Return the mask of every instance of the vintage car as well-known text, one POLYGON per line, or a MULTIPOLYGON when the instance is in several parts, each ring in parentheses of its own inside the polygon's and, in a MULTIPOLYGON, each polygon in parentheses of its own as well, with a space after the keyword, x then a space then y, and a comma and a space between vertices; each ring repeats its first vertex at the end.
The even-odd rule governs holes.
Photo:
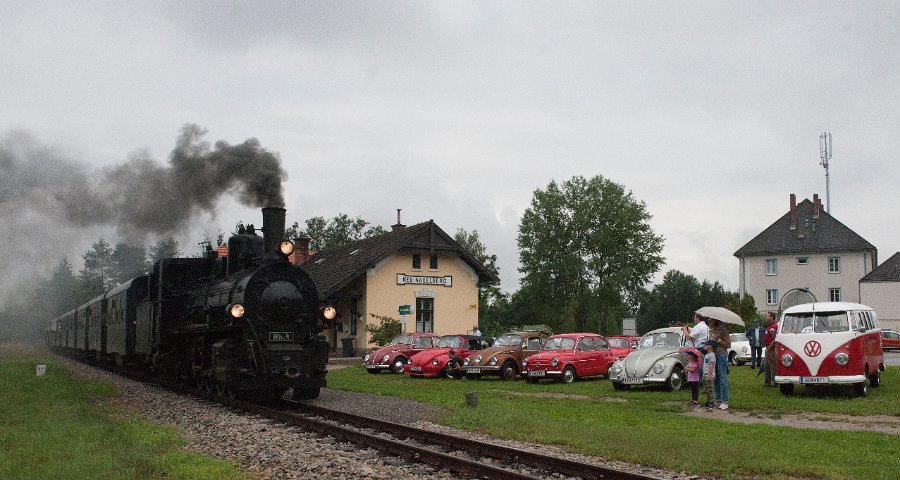
POLYGON ((571 383, 577 378, 593 376, 606 376, 610 366, 617 360, 615 356, 609 348, 605 338, 597 334, 591 333, 569 333, 550 336, 544 343, 542 350, 522 361, 522 375, 527 383, 535 383, 542 379, 555 379, 563 383, 571 383))
POLYGON ((667 327, 650 331, 641 338, 638 348, 623 359, 616 362, 612 367, 610 374, 611 385, 617 390, 625 390, 634 385, 662 385, 668 390, 679 390, 683 386, 685 379, 683 368, 686 360, 680 350, 684 345, 684 340, 681 329, 677 327, 667 327))
POLYGON ((881 330, 881 338, 882 346, 883 350, 900 349, 900 335, 897 331, 886 329, 881 330))
POLYGON ((617 358, 623 358, 626 356, 637 347, 638 343, 636 338, 633 342, 632 339, 636 337, 620 336, 608 336, 606 338, 610 349, 617 358))
POLYGON ((730 333, 731 347, 729 348, 728 357, 729 363, 736 366, 741 366, 751 360, 751 349, 749 341, 745 333, 730 333))
POLYGON ((413 377, 431 377, 444 376, 448 378, 461 378, 455 375, 446 368, 450 357, 449 352, 453 349, 454 355, 464 359, 477 352, 492 346, 494 339, 490 337, 469 335, 448 335, 440 337, 436 347, 422 351, 412 356, 405 366, 404 373, 408 374, 413 377))
POLYGON ((540 351, 542 345, 548 334, 543 332, 535 331, 509 332, 497 337, 492 347, 479 352, 465 359, 463 368, 467 378, 475 379, 485 375, 499 375, 502 380, 516 380, 522 360, 540 351))
POLYGON ((409 358, 415 354, 424 350, 436 347, 440 337, 432 333, 414 332, 416 333, 405 333, 397 336, 387 345, 377 349, 364 356, 363 365, 367 372, 377 374, 384 370, 399 374, 403 373, 406 364, 409 358))

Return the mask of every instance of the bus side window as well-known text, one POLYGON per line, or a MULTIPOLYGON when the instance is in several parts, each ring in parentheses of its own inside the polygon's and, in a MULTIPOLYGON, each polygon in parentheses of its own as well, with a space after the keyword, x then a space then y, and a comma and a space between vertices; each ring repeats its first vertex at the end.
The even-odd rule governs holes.
POLYGON ((860 323, 859 322, 859 312, 852 311, 854 312, 847 312, 851 315, 849 315, 851 324, 850 326, 851 330, 856 331, 859 327, 860 323))

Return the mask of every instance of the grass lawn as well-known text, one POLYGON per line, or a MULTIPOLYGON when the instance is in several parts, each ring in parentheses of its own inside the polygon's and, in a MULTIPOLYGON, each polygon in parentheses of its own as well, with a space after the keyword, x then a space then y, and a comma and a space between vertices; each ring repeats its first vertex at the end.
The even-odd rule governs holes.
POLYGON ((99 400, 116 395, 116 388, 110 383, 75 379, 51 357, 20 349, 0 346, 0 479, 129 479, 163 478, 174 479, 238 479, 245 478, 235 465, 206 456, 180 451, 184 442, 173 430, 145 423, 99 400), (34 375, 38 364, 47 364, 47 374, 41 377, 34 375))
MULTIPOLYGON (((688 410, 689 391, 669 392, 643 387, 617 393, 606 380, 585 380, 566 385, 543 381, 537 385, 491 379, 471 380, 417 379, 402 375, 369 374, 356 365, 328 372, 329 387, 360 392, 402 397, 445 407, 447 412, 443 422, 451 426, 484 432, 496 436, 557 445, 573 451, 696 474, 718 474, 730 479, 751 476, 770 478, 900 479, 900 436, 870 432, 829 431, 760 424, 744 424, 677 414, 688 410), (465 392, 479 392, 478 407, 465 407, 465 392)), ((852 389, 798 389, 792 397, 781 396, 777 388, 765 388, 753 369, 746 366, 730 368, 730 408, 776 419, 787 414, 887 415, 900 417, 900 368, 889 368, 882 376, 882 387, 871 388, 868 398, 851 397, 852 389)))

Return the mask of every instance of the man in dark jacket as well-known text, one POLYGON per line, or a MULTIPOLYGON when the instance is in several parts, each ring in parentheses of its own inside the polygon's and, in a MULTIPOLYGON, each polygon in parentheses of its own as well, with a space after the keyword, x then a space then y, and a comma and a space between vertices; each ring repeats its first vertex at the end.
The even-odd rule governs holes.
POLYGON ((759 319, 754 319, 753 326, 748 329, 746 333, 749 343, 751 351, 751 368, 760 368, 762 365, 762 351, 764 334, 765 330, 760 325, 759 319))

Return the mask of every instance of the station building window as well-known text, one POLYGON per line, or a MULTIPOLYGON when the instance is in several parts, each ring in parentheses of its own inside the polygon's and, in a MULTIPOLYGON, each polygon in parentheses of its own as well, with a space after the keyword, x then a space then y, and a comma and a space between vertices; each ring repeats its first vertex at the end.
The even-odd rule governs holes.
POLYGON ((420 298, 422 297, 416 299, 416 332, 434 332, 434 298, 420 298))
POLYGON ((429 265, 429 269, 432 270, 437 270, 438 268, 438 259, 436 254, 434 254, 430 256, 429 265))
POLYGON ((421 255, 419 254, 413 254, 412 257, 412 269, 416 270, 420 270, 421 268, 421 255))

